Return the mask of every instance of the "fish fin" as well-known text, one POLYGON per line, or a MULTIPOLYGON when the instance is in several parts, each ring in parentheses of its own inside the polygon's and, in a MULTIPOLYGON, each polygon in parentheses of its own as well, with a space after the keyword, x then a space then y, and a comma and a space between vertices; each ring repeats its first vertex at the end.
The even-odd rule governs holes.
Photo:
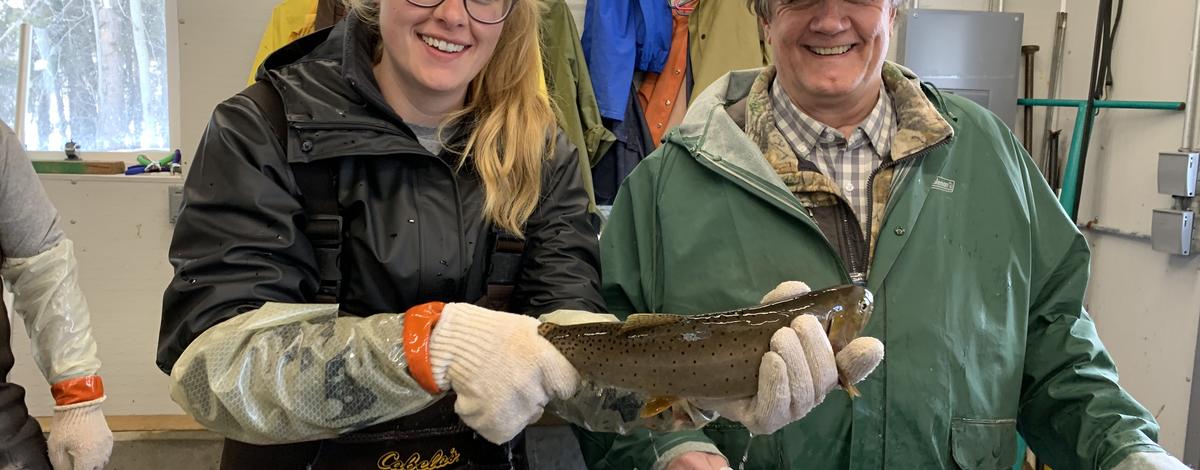
POLYGON ((552 323, 543 323, 538 326, 537 332, 541 336, 546 336, 556 329, 559 325, 552 323))
POLYGON ((852 399, 861 397, 861 393, 854 384, 850 384, 844 379, 840 379, 841 385, 842 387, 852 399))
POLYGON ((677 322, 685 318, 679 315, 663 314, 633 314, 626 319, 620 331, 625 332, 637 329, 653 327, 677 322))
POLYGON ((646 401, 641 411, 641 418, 650 418, 658 415, 670 409, 672 406, 678 399, 674 397, 659 396, 657 397, 653 397, 646 401))

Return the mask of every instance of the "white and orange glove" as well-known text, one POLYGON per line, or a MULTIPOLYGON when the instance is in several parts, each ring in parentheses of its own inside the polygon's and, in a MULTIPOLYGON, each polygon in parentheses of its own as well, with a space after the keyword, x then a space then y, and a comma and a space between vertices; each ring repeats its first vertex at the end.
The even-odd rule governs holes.
POLYGON ((98 376, 88 376, 59 382, 51 388, 56 404, 49 437, 47 442, 49 457, 55 470, 102 470, 109 459, 113 443, 113 437, 100 406, 105 400, 102 379, 98 376))
MULTIPOLYGON (((802 418, 823 401, 826 395, 838 385, 839 369, 846 376, 850 384, 858 383, 877 367, 883 357, 883 345, 879 340, 869 337, 858 337, 835 355, 826 333, 818 320, 810 315, 801 315, 788 326, 776 331, 770 340, 770 350, 764 356, 760 365, 758 390, 755 396, 733 400, 702 400, 695 402, 698 407, 712 410, 727 418, 740 422, 755 434, 770 434, 789 424, 802 418)), ((762 298, 763 304, 810 292, 809 286, 801 282, 789 281, 781 284, 762 298)))
POLYGON ((486 439, 495 443, 507 442, 540 417, 550 400, 571 398, 578 388, 579 378, 577 371, 557 349, 537 332, 540 323, 536 318, 491 310, 466 303, 443 304, 435 302, 412 307, 405 315, 405 344, 410 372, 421 386, 432 393, 453 389, 457 394, 455 410, 465 423, 486 439))

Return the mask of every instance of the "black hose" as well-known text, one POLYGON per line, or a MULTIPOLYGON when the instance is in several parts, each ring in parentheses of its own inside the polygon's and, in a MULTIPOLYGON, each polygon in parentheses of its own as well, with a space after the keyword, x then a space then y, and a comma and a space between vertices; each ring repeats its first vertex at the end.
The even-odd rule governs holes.
POLYGON ((1093 57, 1088 99, 1084 114, 1084 120, 1083 135, 1078 137, 1082 139, 1075 187, 1078 193, 1074 199, 1074 206, 1071 211, 1073 222, 1078 222, 1078 213, 1082 192, 1087 157, 1095 114, 1096 91, 1102 84, 1099 77, 1103 60, 1102 47, 1110 31, 1110 26, 1112 19, 1112 0, 1100 0, 1093 52, 1093 57))
POLYGON ((1115 46, 1115 42, 1117 34, 1123 14, 1124 0, 1117 0, 1115 14, 1106 43, 1107 53, 1109 57, 1107 66, 1104 71, 1104 87, 1111 89, 1114 84, 1111 59, 1112 51, 1115 46))

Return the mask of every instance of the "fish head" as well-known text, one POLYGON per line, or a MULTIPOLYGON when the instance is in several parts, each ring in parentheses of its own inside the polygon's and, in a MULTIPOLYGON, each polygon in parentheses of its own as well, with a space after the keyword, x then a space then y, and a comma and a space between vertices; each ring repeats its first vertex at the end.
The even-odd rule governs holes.
POLYGON ((828 334, 830 342, 835 352, 840 351, 851 341, 860 336, 871 316, 874 305, 873 296, 871 292, 860 286, 851 286, 844 289, 844 298, 840 301, 843 308, 833 314, 830 319, 828 334))

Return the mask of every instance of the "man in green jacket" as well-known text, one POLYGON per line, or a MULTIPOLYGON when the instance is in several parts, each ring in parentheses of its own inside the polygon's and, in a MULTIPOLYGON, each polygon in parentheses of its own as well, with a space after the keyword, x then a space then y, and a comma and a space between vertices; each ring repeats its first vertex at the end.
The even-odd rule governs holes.
POLYGON ((719 469, 727 465, 748 469, 1008 469, 1015 464, 1017 431, 1054 469, 1186 469, 1156 443, 1158 427, 1152 416, 1118 385, 1116 369, 1083 305, 1090 265, 1088 246, 1011 133, 998 118, 973 103, 922 84, 911 72, 884 60, 899 0, 752 0, 777 66, 728 74, 697 97, 681 126, 624 182, 601 240, 603 291, 611 311, 688 314, 747 306, 781 281, 801 280, 816 288, 859 282, 875 293, 875 313, 864 334, 884 341, 886 360, 859 387, 860 399, 835 390, 806 416, 769 435, 752 436, 737 422, 720 419, 699 431, 618 435, 579 432, 584 455, 592 469, 719 469))

